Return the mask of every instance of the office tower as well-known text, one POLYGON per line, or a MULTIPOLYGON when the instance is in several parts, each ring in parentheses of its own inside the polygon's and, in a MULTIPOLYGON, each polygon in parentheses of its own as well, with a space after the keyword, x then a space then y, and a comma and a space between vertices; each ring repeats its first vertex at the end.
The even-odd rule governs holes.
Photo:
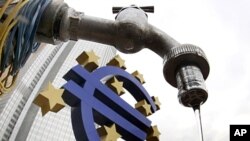
POLYGON ((37 94, 43 89, 45 89, 49 81, 52 82, 55 87, 60 88, 66 81, 61 77, 77 63, 75 59, 84 51, 88 51, 93 50, 100 58, 99 63, 101 66, 106 64, 109 60, 115 56, 116 52, 115 48, 101 44, 82 40, 77 42, 70 42, 56 46, 48 45, 43 45, 29 60, 23 69, 19 77, 16 88, 9 94, 7 94, 0 98, 0 139, 5 140, 15 140, 22 141, 26 140, 31 141, 52 141, 75 140, 71 123, 70 107, 67 106, 57 113, 50 112, 43 117, 42 117, 40 109, 32 103, 37 94))

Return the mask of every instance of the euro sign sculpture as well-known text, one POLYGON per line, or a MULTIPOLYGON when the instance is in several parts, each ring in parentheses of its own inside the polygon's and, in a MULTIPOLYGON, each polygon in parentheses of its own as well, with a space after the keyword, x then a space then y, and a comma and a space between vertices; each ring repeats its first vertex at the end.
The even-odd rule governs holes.
POLYGON ((81 141, 115 141, 119 138, 122 138, 127 141, 158 141, 160 133, 157 128, 157 126, 152 126, 150 120, 145 116, 148 116, 159 110, 159 103, 158 98, 151 97, 142 85, 144 81, 141 74, 137 71, 132 74, 130 74, 124 70, 126 68, 122 59, 118 56, 111 60, 106 66, 98 68, 97 60, 100 59, 92 52, 83 52, 77 59, 78 63, 80 63, 67 72, 64 78, 67 82, 67 83, 61 87, 65 90, 62 95, 64 102, 72 107, 71 114, 73 129, 76 140, 81 141), (133 97, 138 103, 133 107, 119 96, 124 93, 124 87, 133 97))

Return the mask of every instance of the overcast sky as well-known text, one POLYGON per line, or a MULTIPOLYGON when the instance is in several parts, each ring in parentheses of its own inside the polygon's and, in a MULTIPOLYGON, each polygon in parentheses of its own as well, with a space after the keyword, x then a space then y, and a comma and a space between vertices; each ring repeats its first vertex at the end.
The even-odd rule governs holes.
MULTIPOLYGON (((249 37, 250 37, 250 0, 112 0, 65 0, 68 4, 78 10, 83 12, 87 15, 100 17, 110 19, 114 19, 114 15, 112 15, 112 6, 127 6, 132 4, 136 4, 142 6, 155 5, 155 14, 149 14, 149 22, 167 33, 181 43, 190 43, 201 47, 205 52, 210 63, 211 71, 206 83, 209 92, 209 96, 208 100, 201 108, 204 131, 204 137, 206 141, 229 141, 229 124, 250 124, 250 64, 249 55, 250 51, 249 47, 250 43, 249 37)), ((192 109, 184 107, 178 103, 177 96, 177 90, 169 85, 163 78, 162 67, 162 59, 152 52, 145 49, 137 54, 127 55, 117 52, 126 60, 127 70, 131 72, 137 69, 144 75, 146 82, 145 87, 151 95, 158 96, 162 104, 161 110, 150 117, 154 124, 157 124, 159 129, 162 134, 160 137, 161 141, 198 141, 196 123, 192 109)))

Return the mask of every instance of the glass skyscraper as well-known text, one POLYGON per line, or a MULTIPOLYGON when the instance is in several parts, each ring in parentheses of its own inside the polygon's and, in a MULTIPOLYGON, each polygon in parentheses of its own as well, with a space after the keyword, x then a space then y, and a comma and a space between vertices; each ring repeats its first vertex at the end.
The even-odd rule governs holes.
POLYGON ((65 141, 75 140, 71 123, 70 107, 67 106, 57 113, 48 112, 43 118, 41 113, 40 108, 32 103, 34 99, 41 90, 45 88, 48 82, 52 82, 55 87, 59 88, 66 82, 62 77, 67 71, 77 64, 75 59, 84 51, 88 51, 93 50, 100 58, 99 62, 100 66, 104 65, 115 56, 116 52, 115 48, 106 45, 82 40, 75 42, 70 42, 56 46, 48 45, 42 45, 37 52, 32 55, 24 67, 21 72, 15 89, 11 92, 0 97, 0 140, 5 141, 9 140, 16 141, 65 141))

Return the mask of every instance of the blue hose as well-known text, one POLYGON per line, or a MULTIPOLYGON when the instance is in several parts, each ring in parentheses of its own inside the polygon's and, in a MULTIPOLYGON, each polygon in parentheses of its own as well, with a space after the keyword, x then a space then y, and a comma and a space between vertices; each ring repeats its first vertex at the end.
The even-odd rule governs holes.
POLYGON ((0 67, 0 71, 3 72, 10 65, 12 65, 11 75, 15 76, 26 62, 32 52, 36 51, 37 49, 40 45, 39 43, 35 42, 35 34, 37 30, 42 15, 47 6, 51 3, 51 0, 30 0, 20 11, 18 15, 18 17, 23 19, 25 20, 20 20, 10 32, 7 41, 6 41, 2 57, 2 59, 0 67), (27 21, 29 22, 24 22, 27 21))

